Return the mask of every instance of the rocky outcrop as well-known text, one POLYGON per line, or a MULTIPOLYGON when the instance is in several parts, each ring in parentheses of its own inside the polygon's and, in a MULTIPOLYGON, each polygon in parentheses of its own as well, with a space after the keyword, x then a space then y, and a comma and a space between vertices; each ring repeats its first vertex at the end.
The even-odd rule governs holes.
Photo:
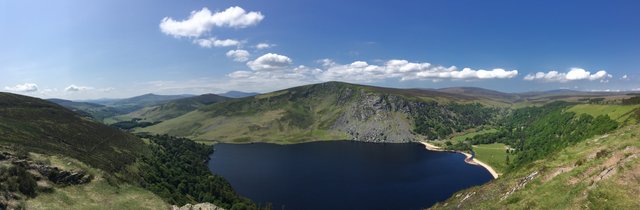
POLYGON ((515 186, 513 187, 506 193, 500 198, 501 201, 506 199, 511 195, 516 192, 522 189, 531 181, 539 175, 539 171, 535 171, 533 172, 527 176, 518 180, 515 186))
POLYGON ((187 204, 181 207, 174 205, 171 208, 171 210, 223 210, 225 209, 216 206, 216 205, 209 203, 200 203, 198 204, 187 204))
POLYGON ((58 168, 45 165, 37 164, 33 164, 35 165, 31 165, 31 168, 36 170, 42 175, 47 178, 52 182, 61 185, 73 185, 82 184, 90 182, 93 177, 85 172, 81 170, 69 171, 62 170, 58 168))
POLYGON ((363 93, 355 100, 349 104, 345 112, 337 119, 332 128, 338 130, 345 132, 351 136, 353 140, 372 142, 408 142, 416 140, 416 135, 411 132, 412 128, 411 120, 409 113, 411 109, 408 103, 396 96, 371 93, 363 93))
MULTIPOLYGON (((6 152, 0 152, 0 166, 10 168, 16 167, 22 170, 26 170, 27 174, 20 175, 18 179, 23 179, 27 177, 32 177, 29 179, 35 179, 37 188, 37 192, 51 192, 53 189, 52 184, 60 185, 62 186, 84 184, 90 182, 93 177, 84 170, 75 170, 71 171, 63 170, 57 167, 37 163, 27 157, 20 156, 6 152)), ((5 190, 0 190, 0 209, 23 209, 23 201, 28 197, 38 195, 24 195, 22 190, 18 191, 7 190, 5 187, 5 190)), ((7 184, 0 181, 0 186, 7 184)))
MULTIPOLYGON (((29 169, 36 171, 40 176, 45 178, 54 183, 60 185, 74 185, 87 183, 91 181, 93 177, 83 170, 75 170, 69 171, 63 170, 57 167, 41 164, 35 163, 31 160, 19 158, 14 156, 9 156, 8 160, 9 159, 13 165, 18 165, 23 167, 29 169)), ((8 153, 4 154, 7 155, 8 153)))

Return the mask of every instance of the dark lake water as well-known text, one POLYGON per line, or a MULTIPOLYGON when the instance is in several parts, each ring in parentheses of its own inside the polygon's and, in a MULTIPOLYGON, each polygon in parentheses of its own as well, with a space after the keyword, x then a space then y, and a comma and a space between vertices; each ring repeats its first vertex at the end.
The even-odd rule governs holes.
POLYGON ((398 144, 383 144, 346 141, 332 141, 287 145, 281 145, 260 143, 252 144, 217 144, 208 164, 211 171, 226 178, 237 192, 259 203, 272 202, 274 209, 362 209, 419 209, 429 207, 439 201, 443 201, 457 191, 490 181, 493 177, 482 167, 464 163, 464 154, 427 151, 424 146, 416 143, 398 144))

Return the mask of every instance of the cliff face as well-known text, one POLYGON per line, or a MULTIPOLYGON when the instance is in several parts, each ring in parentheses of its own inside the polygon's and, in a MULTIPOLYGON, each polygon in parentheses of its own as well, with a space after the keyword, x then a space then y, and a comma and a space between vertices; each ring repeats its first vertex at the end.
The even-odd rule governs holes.
POLYGON ((411 115, 409 107, 403 100, 399 100, 397 96, 386 96, 379 94, 361 92, 361 96, 348 105, 345 110, 335 122, 331 128, 346 133, 354 140, 373 142, 408 142, 416 140, 416 135, 411 132, 413 127, 410 116, 411 115))
POLYGON ((307 141, 346 139, 373 142, 408 142, 423 138, 438 138, 438 128, 447 128, 447 130, 440 129, 440 133, 450 134, 455 126, 464 128, 476 126, 487 121, 483 120, 475 123, 457 122, 468 114, 447 102, 438 102, 439 97, 417 96, 391 90, 342 83, 332 82, 293 88, 248 98, 228 101, 208 106, 191 113, 139 130, 143 132, 162 133, 179 136, 185 136, 200 140, 207 140, 227 142, 255 142, 296 143, 307 141), (420 129, 416 130, 416 125, 421 125, 420 129))

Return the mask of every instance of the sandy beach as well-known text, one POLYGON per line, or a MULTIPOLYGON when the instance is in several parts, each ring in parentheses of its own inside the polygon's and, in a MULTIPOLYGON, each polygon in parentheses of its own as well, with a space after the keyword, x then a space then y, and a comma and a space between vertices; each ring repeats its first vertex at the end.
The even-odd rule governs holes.
POLYGON ((495 179, 499 177, 499 174, 489 165, 479 160, 475 159, 471 159, 471 154, 465 152, 457 151, 444 150, 443 148, 436 146, 425 141, 420 141, 420 143, 424 145, 427 150, 436 151, 456 152, 464 154, 466 156, 465 161, 466 163, 475 165, 479 165, 485 168, 493 177, 495 179))

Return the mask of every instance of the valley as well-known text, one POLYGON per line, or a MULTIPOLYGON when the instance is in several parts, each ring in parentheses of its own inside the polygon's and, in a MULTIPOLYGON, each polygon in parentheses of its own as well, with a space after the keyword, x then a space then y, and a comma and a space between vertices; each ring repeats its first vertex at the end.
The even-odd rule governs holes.
MULTIPOLYGON (((16 148, 28 160, 74 171, 83 171, 94 177, 87 183, 70 186, 52 183, 42 178, 37 178, 36 196, 29 196, 18 190, 4 195, 3 205, 20 206, 38 209, 51 202, 63 208, 83 209, 95 207, 108 200, 110 208, 148 208, 153 209, 207 202, 223 208, 272 208, 279 202, 297 202, 262 198, 257 204, 244 197, 253 184, 244 185, 221 169, 220 174, 216 170, 217 153, 209 145, 224 147, 228 143, 244 148, 255 143, 270 143, 278 145, 303 145, 319 141, 324 144, 345 142, 400 143, 425 142, 443 149, 473 154, 473 159, 488 165, 500 175, 495 180, 473 184, 440 195, 430 204, 424 203, 424 209, 437 202, 432 208, 462 208, 472 204, 485 207, 521 205, 522 198, 533 205, 547 198, 528 194, 540 193, 550 196, 562 190, 544 191, 558 188, 562 174, 578 171, 588 179, 574 179, 571 186, 584 186, 583 193, 597 193, 613 199, 626 199, 623 195, 633 188, 623 188, 619 191, 605 191, 599 184, 613 185, 634 176, 636 136, 633 132, 640 118, 640 105, 632 103, 634 95, 625 93, 596 92, 592 93, 575 92, 505 93, 477 88, 417 89, 395 89, 336 82, 327 82, 239 98, 232 98, 211 94, 166 96, 149 94, 134 98, 108 101, 104 105, 55 99, 49 101, 6 93, 1 94, 0 144, 8 154, 17 155, 16 148), (124 198, 144 198, 147 202, 129 202, 124 198), (215 164, 207 171, 206 162, 215 164), (241 195, 234 191, 239 187, 241 195)), ((608 207, 618 205, 588 197, 574 202, 597 207, 608 207)), ((15 161, 5 161, 2 167, 9 169, 19 167, 15 161)), ((256 161, 246 162, 247 172, 256 161)), ((466 167, 476 167, 458 159, 466 167)), ((264 183, 279 183, 275 179, 264 183)), ((331 163, 340 168, 342 163, 331 163)), ((637 204, 625 202, 628 207, 637 204)), ((374 164, 385 163, 381 159, 374 164)))
POLYGON ((213 1, 97 0, 15 1, 0 2, 0 206, 0 210, 302 210, 533 209, 640 210, 640 123, 640 1, 507 1, 325 0, 213 1))

